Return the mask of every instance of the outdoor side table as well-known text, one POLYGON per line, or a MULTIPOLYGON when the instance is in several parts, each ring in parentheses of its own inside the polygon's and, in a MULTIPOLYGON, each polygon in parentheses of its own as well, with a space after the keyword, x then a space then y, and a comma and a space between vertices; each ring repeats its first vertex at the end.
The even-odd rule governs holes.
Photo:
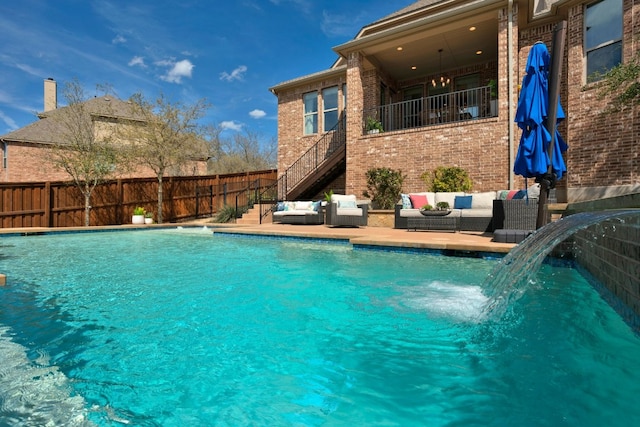
POLYGON ((407 229, 416 231, 418 230, 451 231, 456 232, 459 228, 459 216, 445 215, 424 215, 420 217, 409 217, 407 220, 407 229))

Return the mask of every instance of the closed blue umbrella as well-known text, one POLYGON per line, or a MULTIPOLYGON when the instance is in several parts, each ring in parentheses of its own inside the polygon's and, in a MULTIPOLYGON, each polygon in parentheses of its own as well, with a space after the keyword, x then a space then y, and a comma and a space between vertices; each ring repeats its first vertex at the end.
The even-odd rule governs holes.
MULTIPOLYGON (((514 165, 514 172, 526 178, 539 178, 548 173, 551 164, 553 173, 559 180, 567 170, 561 153, 569 148, 555 129, 555 143, 553 147, 552 162, 549 156, 549 145, 551 141, 551 135, 545 127, 544 123, 548 116, 549 100, 548 73, 549 75, 550 56, 545 43, 537 42, 532 48, 527 59, 526 70, 522 85, 515 117, 515 121, 522 130, 522 134, 514 165)), ((565 116, 561 106, 558 100, 557 122, 561 121, 565 116)))

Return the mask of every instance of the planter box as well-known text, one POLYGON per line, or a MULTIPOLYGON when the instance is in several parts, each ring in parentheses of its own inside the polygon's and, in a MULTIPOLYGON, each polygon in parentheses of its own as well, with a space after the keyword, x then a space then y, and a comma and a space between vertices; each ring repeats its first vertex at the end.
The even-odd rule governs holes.
POLYGON ((368 210, 368 227, 379 227, 394 228, 394 210, 368 210))

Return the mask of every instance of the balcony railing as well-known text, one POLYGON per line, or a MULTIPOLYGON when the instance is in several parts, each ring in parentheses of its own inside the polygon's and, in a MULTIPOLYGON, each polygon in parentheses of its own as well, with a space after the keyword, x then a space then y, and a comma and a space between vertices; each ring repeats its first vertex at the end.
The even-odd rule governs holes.
POLYGON ((491 97, 491 86, 485 86, 472 89, 459 91, 384 105, 365 111, 363 121, 366 127, 367 118, 371 117, 381 122, 384 131, 400 130, 447 123, 473 120, 497 116, 497 101, 491 97))

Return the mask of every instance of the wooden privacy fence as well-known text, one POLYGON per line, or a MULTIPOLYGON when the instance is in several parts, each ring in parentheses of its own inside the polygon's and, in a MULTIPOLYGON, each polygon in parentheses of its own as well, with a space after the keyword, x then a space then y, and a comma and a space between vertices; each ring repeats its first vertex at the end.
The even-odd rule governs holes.
MULTIPOLYGON (((234 174, 180 177, 165 177, 163 184, 163 222, 174 222, 199 217, 212 216, 224 206, 235 206, 237 198, 250 199, 249 193, 270 186, 277 178, 277 170, 266 170, 234 174)), ((37 227, 68 227, 84 225, 84 196, 72 182, 39 182, 35 183, 12 183, 0 184, 0 228, 37 227)), ((96 187, 91 199, 91 225, 118 225, 130 223, 133 209, 138 206, 143 207, 157 219, 157 201, 158 183, 156 178, 133 178, 113 180, 103 183, 96 187)))

